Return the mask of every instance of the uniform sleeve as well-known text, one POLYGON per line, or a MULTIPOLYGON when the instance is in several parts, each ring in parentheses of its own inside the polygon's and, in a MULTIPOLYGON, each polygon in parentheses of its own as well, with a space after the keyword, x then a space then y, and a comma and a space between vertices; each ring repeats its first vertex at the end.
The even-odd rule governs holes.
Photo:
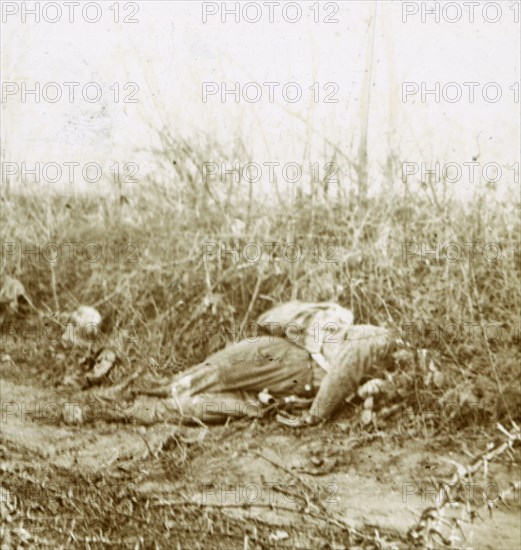
POLYGON ((350 328, 346 333, 345 341, 332 342, 324 347, 324 353, 330 365, 330 370, 324 378, 310 410, 310 423, 315 423, 329 418, 338 406, 350 395, 356 391, 364 375, 378 363, 384 368, 385 361, 389 359, 396 346, 397 337, 396 333, 379 327, 368 325, 358 325, 350 328))

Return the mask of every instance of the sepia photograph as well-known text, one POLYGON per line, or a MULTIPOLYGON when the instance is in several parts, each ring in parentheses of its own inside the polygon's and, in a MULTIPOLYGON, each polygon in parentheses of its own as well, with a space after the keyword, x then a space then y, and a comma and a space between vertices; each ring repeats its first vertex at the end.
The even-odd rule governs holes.
POLYGON ((52 549, 209 550, 521 550, 521 83, 521 0, 304 0, 290 1, 110 0, 0 1, 0 550, 52 549))

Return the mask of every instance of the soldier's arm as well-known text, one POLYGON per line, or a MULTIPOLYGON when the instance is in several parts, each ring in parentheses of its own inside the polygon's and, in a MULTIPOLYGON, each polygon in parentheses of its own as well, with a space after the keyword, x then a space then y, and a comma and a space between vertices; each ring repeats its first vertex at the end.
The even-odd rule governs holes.
POLYGON ((313 425, 325 420, 329 419, 334 412, 344 401, 346 397, 356 392, 364 371, 363 358, 359 357, 355 349, 349 356, 349 361, 340 365, 333 365, 331 369, 323 379, 305 420, 306 424, 313 425))
POLYGON ((373 364, 388 358, 395 347, 396 335, 378 327, 366 325, 353 327, 347 340, 337 344, 337 353, 331 354, 332 360, 328 357, 330 365, 330 370, 323 379, 308 414, 301 418, 301 422, 295 425, 313 425, 329 418, 348 396, 356 392, 363 376, 373 364))

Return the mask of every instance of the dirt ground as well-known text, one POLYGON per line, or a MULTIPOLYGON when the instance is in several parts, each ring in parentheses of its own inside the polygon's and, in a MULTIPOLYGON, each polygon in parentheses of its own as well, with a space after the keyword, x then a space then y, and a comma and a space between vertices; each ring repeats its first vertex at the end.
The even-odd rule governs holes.
MULTIPOLYGON (((320 427, 294 430, 266 419, 239 421, 211 428, 158 424, 145 427, 129 423, 103 422, 75 423, 72 417, 67 423, 59 412, 78 392, 55 386, 9 361, 1 365, 2 439, 2 479, 1 484, 2 548, 226 548, 408 548, 415 545, 411 530, 424 510, 433 504, 433 480, 450 479, 456 467, 452 461, 467 465, 488 441, 476 431, 472 434, 430 437, 393 430, 379 431, 351 430, 349 417, 343 417, 320 427)), ((514 550, 521 547, 521 508, 518 491, 505 504, 497 500, 489 511, 483 505, 473 523, 461 522, 462 532, 454 530, 453 547, 514 550)), ((474 495, 479 506, 484 489, 491 501, 498 487, 505 492, 510 482, 520 480, 519 466, 505 458, 490 465, 488 475, 495 485, 485 486, 477 477, 474 495)), ((461 516, 461 509, 454 508, 454 517, 461 516)), ((443 533, 450 538, 450 527, 443 533)))

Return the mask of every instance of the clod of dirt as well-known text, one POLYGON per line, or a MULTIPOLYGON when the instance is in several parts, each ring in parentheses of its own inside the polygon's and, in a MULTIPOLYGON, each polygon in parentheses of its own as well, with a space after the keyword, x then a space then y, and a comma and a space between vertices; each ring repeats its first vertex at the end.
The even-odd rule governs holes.
POLYGON ((109 348, 105 348, 100 351, 96 356, 94 366, 91 372, 87 373, 87 378, 91 383, 98 381, 106 375, 112 368, 116 363, 118 358, 117 354, 113 349, 109 348))
POLYGON ((29 301, 23 284, 16 278, 3 274, 0 279, 0 322, 4 320, 4 317, 18 314, 19 300, 20 298, 24 298, 29 301))

